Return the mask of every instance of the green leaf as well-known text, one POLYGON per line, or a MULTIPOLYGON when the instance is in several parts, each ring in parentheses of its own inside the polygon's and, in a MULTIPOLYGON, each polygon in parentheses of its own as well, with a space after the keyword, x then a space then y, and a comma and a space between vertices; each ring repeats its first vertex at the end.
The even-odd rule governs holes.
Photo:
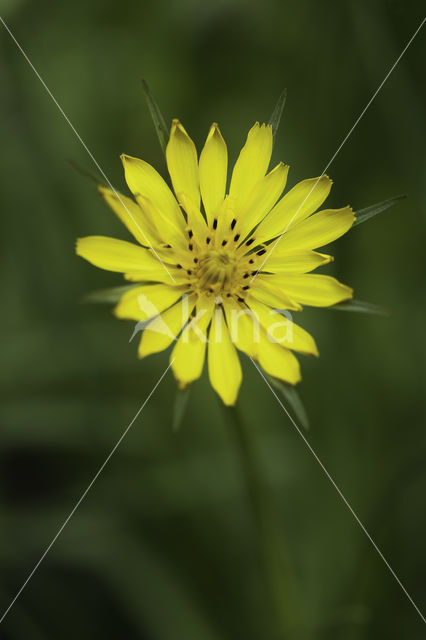
POLYGON ((177 389, 173 410, 173 414, 172 429, 174 432, 178 431, 185 415, 186 409, 188 403, 190 392, 190 386, 188 386, 184 389, 177 389))
POLYGON ((274 140, 280 123, 287 96, 287 89, 285 88, 279 97, 271 116, 268 124, 272 125, 272 129, 274 140))
POLYGON ((121 299, 122 295, 133 288, 139 285, 125 285, 117 287, 108 288, 100 290, 96 290, 84 295, 81 299, 81 302, 87 303, 98 303, 115 304, 121 299))
POLYGON ((389 314, 387 310, 374 304, 358 300, 353 299, 348 301, 339 303, 335 305, 328 307, 330 309, 346 311, 364 313, 384 316, 388 316, 389 314))
POLYGON ((395 197, 376 204, 369 207, 364 208, 355 212, 356 218, 353 227, 366 221, 381 212, 396 204, 407 197, 406 195, 400 195, 395 197))
POLYGON ((310 427, 307 413, 300 397, 294 386, 285 383, 265 373, 264 374, 270 383, 276 390, 280 392, 290 407, 292 412, 297 420, 300 426, 302 426, 305 431, 308 431, 310 427))
POLYGON ((163 153, 165 154, 167 144, 169 137, 169 130, 159 108, 157 103, 152 95, 146 82, 143 78, 142 80, 142 84, 148 108, 156 130, 163 153))

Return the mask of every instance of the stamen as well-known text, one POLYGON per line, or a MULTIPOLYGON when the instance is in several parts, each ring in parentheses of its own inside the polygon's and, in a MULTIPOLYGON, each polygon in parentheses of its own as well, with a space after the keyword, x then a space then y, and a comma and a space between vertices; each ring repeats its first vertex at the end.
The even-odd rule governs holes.
POLYGON ((216 229, 217 228, 217 224, 218 222, 216 217, 213 221, 213 229, 216 229))
POLYGON ((193 249, 193 245, 190 243, 188 246, 190 251, 194 250, 193 249))
POLYGON ((243 277, 244 277, 244 279, 248 278, 250 274, 248 272, 246 273, 245 273, 243 277))
POLYGON ((246 243, 246 246, 250 246, 254 241, 254 238, 250 238, 246 243))
POLYGON ((227 244, 227 240, 223 240, 222 242, 222 246, 225 246, 227 244))
POLYGON ((236 234, 234 238, 234 242, 237 242, 239 240, 240 236, 240 234, 236 234))
POLYGON ((250 264, 254 264, 254 260, 252 259, 250 259, 249 262, 250 264))
POLYGON ((193 259, 194 263, 198 263, 198 258, 195 258, 193 259))
POLYGON ((188 235, 190 239, 191 238, 193 237, 193 232, 190 228, 188 231, 188 235))
POLYGON ((248 290, 250 288, 248 284, 247 286, 242 287, 243 290, 248 290))
POLYGON ((229 291, 232 285, 235 276, 236 264, 236 257, 232 254, 222 249, 218 250, 210 249, 200 256, 197 268, 196 275, 200 289, 211 287, 218 293, 222 291, 229 291))
POLYGON ((192 271, 191 270, 187 270, 187 274, 190 275, 192 275, 192 271))
POLYGON ((266 253, 266 249, 263 249, 259 251, 258 250, 257 255, 259 255, 260 256, 266 253))
POLYGON ((241 302, 245 302, 244 298, 240 297, 238 297, 238 301, 241 302))
POLYGON ((211 240, 211 238, 209 237, 206 238, 206 243, 209 244, 211 240))
POLYGON ((231 223, 231 230, 233 230, 236 224, 237 220, 234 218, 231 223))
POLYGON ((178 264, 176 266, 177 269, 182 269, 182 265, 178 264))

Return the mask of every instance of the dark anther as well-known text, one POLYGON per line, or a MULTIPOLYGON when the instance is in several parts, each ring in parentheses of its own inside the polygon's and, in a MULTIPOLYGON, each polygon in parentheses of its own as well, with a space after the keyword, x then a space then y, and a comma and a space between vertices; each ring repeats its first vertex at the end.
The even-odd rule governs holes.
POLYGON ((263 249, 259 251, 258 250, 257 255, 259 255, 260 256, 266 253, 266 249, 263 249))
POLYGON ((198 258, 195 258, 193 259, 194 263, 198 263, 198 258))
POLYGON ((188 246, 190 251, 194 250, 193 249, 193 245, 190 243, 188 246))
POLYGON ((244 277, 244 279, 248 278, 250 274, 249 273, 245 273, 243 277, 244 277))
POLYGON ((179 269, 182 269, 182 265, 178 264, 175 266, 179 269))
POLYGON ((244 298, 240 297, 238 297, 238 301, 240 302, 244 302, 244 298))
POLYGON ((213 229, 216 229, 217 227, 217 222, 218 222, 216 218, 213 220, 213 229))
POLYGON ((193 237, 193 232, 190 228, 188 231, 188 235, 190 239, 191 238, 193 237))
POLYGON ((247 286, 242 287, 243 290, 248 290, 250 288, 247 284, 247 286))
POLYGON ((250 264, 254 264, 254 260, 252 259, 250 259, 249 262, 250 264))
POLYGON ((228 298, 231 297, 232 294, 230 293, 228 293, 226 294, 228 298))
POLYGON ((209 288, 209 292, 213 293, 215 291, 211 288, 209 288))
POLYGON ((209 244, 211 240, 211 238, 209 237, 206 238, 206 243, 209 244))
POLYGON ((168 244, 164 247, 168 249, 172 247, 170 246, 172 245, 168 244))
POLYGON ((192 271, 191 270, 187 270, 187 274, 190 275, 192 275, 192 271))
POLYGON ((240 236, 240 234, 236 234, 234 238, 234 241, 237 242, 239 240, 240 236))
POLYGON ((251 274, 253 276, 255 276, 259 273, 263 273, 259 271, 252 271, 251 274))
POLYGON ((233 219, 231 223, 231 230, 233 230, 236 224, 237 220, 235 219, 233 219))
POLYGON ((222 242, 222 246, 225 246, 227 244, 227 240, 223 240, 222 242))
POLYGON ((250 238, 246 243, 246 246, 250 246, 254 241, 254 238, 250 238))

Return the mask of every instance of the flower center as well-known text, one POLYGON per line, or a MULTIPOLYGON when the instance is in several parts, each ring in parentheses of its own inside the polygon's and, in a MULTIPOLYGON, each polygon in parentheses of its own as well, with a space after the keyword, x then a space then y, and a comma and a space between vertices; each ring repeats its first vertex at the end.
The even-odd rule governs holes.
POLYGON ((221 292, 230 290, 234 281, 237 265, 237 259, 234 254, 224 250, 211 250, 202 257, 199 261, 199 265, 196 274, 199 288, 206 290, 210 289, 216 292, 221 292))

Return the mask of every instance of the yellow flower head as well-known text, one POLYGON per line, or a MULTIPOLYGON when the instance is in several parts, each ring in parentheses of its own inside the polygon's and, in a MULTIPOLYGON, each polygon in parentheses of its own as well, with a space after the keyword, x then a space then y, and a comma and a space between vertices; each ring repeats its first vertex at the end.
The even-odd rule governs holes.
POLYGON ((207 349, 210 382, 226 405, 235 404, 242 377, 236 347, 257 361, 267 373, 290 384, 300 381, 300 366, 292 351, 318 356, 313 337, 291 321, 290 312, 301 310, 303 305, 328 306, 352 298, 352 290, 330 276, 310 274, 315 268, 331 261, 333 257, 313 251, 347 232, 355 220, 351 207, 316 212, 328 195, 332 182, 326 175, 300 182, 282 197, 289 167, 280 163, 268 173, 273 143, 272 126, 256 123, 251 129, 234 167, 227 194, 227 148, 217 124, 212 125, 199 159, 193 142, 179 121, 173 120, 166 156, 174 194, 154 168, 142 160, 122 155, 126 179, 134 200, 104 187, 99 188, 101 195, 133 235, 138 244, 100 236, 83 237, 77 241, 77 253, 97 267, 123 273, 126 280, 139 283, 124 293, 114 311, 118 318, 145 322, 138 352, 140 358, 165 349, 175 342, 171 355, 172 369, 180 386, 184 387, 200 377, 207 349))

